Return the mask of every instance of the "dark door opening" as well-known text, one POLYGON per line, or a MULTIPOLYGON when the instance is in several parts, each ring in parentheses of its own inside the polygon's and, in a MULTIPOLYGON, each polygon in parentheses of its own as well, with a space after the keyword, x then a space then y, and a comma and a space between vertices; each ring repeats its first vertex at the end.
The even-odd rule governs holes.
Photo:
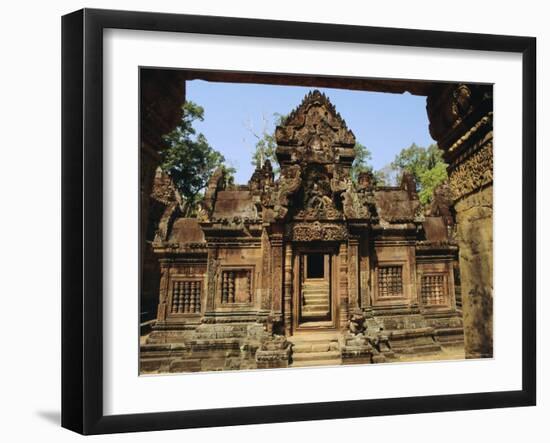
POLYGON ((324 254, 307 254, 307 278, 325 278, 325 258, 324 254))
POLYGON ((308 252, 300 256, 299 276, 298 280, 300 286, 297 307, 297 314, 296 318, 298 327, 303 328, 308 328, 321 329, 333 326, 331 294, 331 255, 327 253, 317 252, 308 252))

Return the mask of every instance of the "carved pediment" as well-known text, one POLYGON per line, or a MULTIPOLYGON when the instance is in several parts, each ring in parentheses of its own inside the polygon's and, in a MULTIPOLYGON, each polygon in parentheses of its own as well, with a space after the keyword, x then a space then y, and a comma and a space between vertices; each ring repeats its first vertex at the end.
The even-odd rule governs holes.
POLYGON ((289 157, 292 162, 304 161, 309 162, 328 163, 339 162, 340 149, 352 149, 345 155, 351 155, 353 161, 354 153, 355 137, 352 131, 348 129, 346 123, 325 95, 316 90, 306 95, 302 102, 287 118, 283 125, 277 127, 275 135, 278 146, 277 151, 279 157, 289 157))
POLYGON ((352 132, 325 95, 316 90, 306 95, 302 102, 287 118, 284 124, 276 128, 277 155, 281 168, 281 177, 271 186, 265 185, 261 200, 264 210, 264 221, 268 222, 288 220, 329 222, 337 220, 371 218, 374 212, 371 206, 371 187, 372 177, 362 177, 361 183, 352 184, 350 170, 355 157, 355 138, 352 132))

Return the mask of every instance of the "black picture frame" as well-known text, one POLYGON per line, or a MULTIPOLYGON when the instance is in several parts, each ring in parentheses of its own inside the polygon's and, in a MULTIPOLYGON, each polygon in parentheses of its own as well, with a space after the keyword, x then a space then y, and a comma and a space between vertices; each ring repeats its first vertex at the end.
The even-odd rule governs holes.
POLYGON ((157 13, 83 9, 62 17, 62 426, 83 434, 94 434, 326 419, 526 406, 536 404, 536 75, 536 38, 357 26, 157 13), (103 263, 103 150, 102 146, 103 128, 103 30, 107 28, 309 40, 434 48, 447 48, 522 53, 523 74, 522 121, 522 192, 523 198, 522 223, 522 390, 512 391, 298 404, 275 405, 106 416, 103 411, 102 275, 103 263))

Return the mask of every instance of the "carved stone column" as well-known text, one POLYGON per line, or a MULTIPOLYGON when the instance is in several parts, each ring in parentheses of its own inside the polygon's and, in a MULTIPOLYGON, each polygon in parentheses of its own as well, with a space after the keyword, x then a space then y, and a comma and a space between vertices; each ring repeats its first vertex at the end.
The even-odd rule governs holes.
POLYGON ((359 309, 360 305, 359 294, 359 241, 358 237, 350 237, 349 239, 348 260, 348 267, 349 285, 348 290, 349 294, 349 310, 353 312, 359 309))
POLYGON ((492 357, 493 353, 493 119, 492 85, 475 85, 457 84, 455 85, 435 88, 428 97, 428 113, 430 120, 430 130, 439 147, 444 150, 444 157, 449 166, 448 171, 455 213, 461 277, 461 291, 463 307, 466 358, 492 357))
POLYGON ((270 311, 272 302, 271 297, 272 293, 271 288, 272 281, 271 266, 271 246, 267 232, 264 231, 262 234, 262 249, 263 253, 262 262, 262 268, 261 309, 264 311, 270 311))
POLYGON ((215 299, 217 291, 218 278, 219 274, 219 267, 218 252, 217 248, 208 248, 207 269, 206 296, 206 306, 205 313, 212 312, 214 311, 215 303, 215 299))
POLYGON ((292 284, 293 278, 292 265, 293 259, 292 244, 288 242, 285 246, 284 273, 284 315, 285 335, 290 335, 292 326, 292 284))
POLYGON ((171 263, 171 261, 166 259, 161 259, 160 262, 161 276, 159 290, 159 302, 157 312, 157 320, 161 322, 166 320, 167 314, 169 311, 168 301, 169 299, 169 295, 168 291, 169 287, 169 278, 171 263))
POLYGON ((360 304, 361 308, 368 308, 371 304, 369 283, 370 285, 370 253, 368 243, 364 239, 360 243, 359 247, 360 255, 359 270, 360 274, 359 278, 360 286, 360 304))
POLYGON ((349 316, 348 289, 348 246, 346 240, 340 244, 339 253, 340 270, 339 274, 339 278, 340 322, 340 328, 344 327, 347 323, 349 316))
POLYGON ((283 243, 282 234, 277 233, 273 235, 271 239, 272 277, 272 316, 275 322, 283 322, 282 314, 283 308, 282 303, 283 273, 283 243))

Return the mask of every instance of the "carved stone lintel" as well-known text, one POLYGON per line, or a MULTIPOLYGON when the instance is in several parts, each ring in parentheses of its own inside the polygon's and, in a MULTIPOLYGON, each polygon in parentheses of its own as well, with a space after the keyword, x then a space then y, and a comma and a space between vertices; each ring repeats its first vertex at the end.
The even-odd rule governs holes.
POLYGON ((324 241, 341 241, 347 239, 348 233, 346 226, 342 224, 330 223, 322 223, 318 221, 311 223, 306 223, 308 222, 288 224, 286 234, 289 240, 307 242, 323 240, 324 241))

